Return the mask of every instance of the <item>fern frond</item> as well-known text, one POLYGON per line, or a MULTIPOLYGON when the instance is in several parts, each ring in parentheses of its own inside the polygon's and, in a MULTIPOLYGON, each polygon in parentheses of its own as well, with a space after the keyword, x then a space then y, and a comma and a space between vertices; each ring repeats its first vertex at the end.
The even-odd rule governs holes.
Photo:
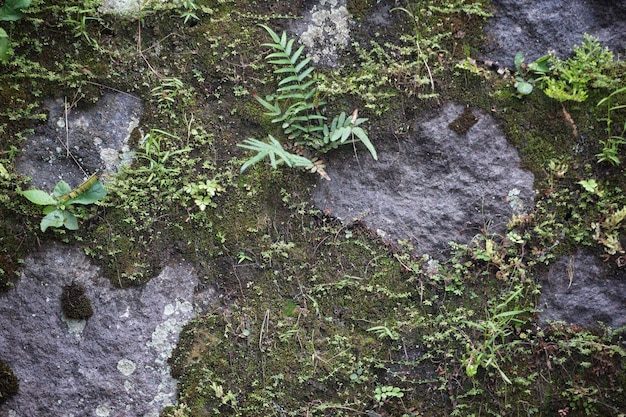
POLYGON ((251 166, 269 157, 272 168, 276 169, 283 163, 290 167, 303 168, 312 168, 314 164, 306 157, 288 152, 282 146, 279 141, 275 139, 271 134, 268 137, 270 144, 253 138, 247 139, 241 144, 238 144, 237 146, 257 152, 255 156, 246 161, 242 166, 240 170, 242 173, 251 166))

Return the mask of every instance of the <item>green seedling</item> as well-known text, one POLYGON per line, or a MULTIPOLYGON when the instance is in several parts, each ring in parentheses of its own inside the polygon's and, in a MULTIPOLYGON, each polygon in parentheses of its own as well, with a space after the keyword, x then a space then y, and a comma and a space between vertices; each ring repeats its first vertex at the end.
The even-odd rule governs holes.
POLYGON ((549 55, 540 58, 532 63, 526 64, 524 55, 520 52, 518 52, 515 57, 514 61, 516 69, 515 80, 514 86, 519 94, 522 96, 531 94, 538 79, 532 78, 528 75, 533 74, 538 75, 541 77, 545 75, 549 70, 548 65, 549 55))
POLYGON ((380 386, 376 387, 374 396, 376 400, 381 406, 385 402, 391 398, 402 398, 404 395, 400 388, 393 386, 380 386))
POLYGON ((46 231, 48 227, 52 227, 57 228, 64 227, 69 230, 78 230, 78 221, 77 217, 74 213, 74 205, 87 205, 92 204, 102 199, 106 196, 106 191, 101 183, 94 174, 77 188, 73 189, 64 181, 59 181, 56 185, 51 195, 42 190, 33 189, 22 192, 22 195, 35 204, 44 206, 43 211, 45 215, 42 219, 40 225, 42 232, 46 231))

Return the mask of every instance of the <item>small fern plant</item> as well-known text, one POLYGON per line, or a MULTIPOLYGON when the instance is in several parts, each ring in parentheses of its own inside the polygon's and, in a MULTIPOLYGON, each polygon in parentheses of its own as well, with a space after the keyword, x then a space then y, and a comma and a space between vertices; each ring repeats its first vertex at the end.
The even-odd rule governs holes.
POLYGON ((329 126, 326 122, 328 118, 320 113, 320 108, 326 104, 319 96, 315 79, 312 75, 314 68, 310 65, 311 57, 302 58, 304 46, 294 49, 295 39, 288 39, 285 31, 280 36, 266 25, 259 25, 268 32, 273 42, 263 44, 274 51, 265 57, 275 67, 274 74, 281 76, 276 93, 265 98, 253 94, 254 98, 267 110, 266 115, 272 117, 272 122, 280 125, 288 143, 284 145, 270 134, 266 143, 253 138, 248 139, 238 146, 257 152, 255 156, 246 161, 241 168, 241 172, 269 156, 273 169, 282 164, 292 167, 304 168, 319 174, 324 178, 329 179, 324 170, 324 166, 317 156, 345 144, 360 142, 366 147, 376 161, 377 153, 362 125, 368 119, 359 117, 356 109, 350 118, 343 112, 332 120, 329 126))

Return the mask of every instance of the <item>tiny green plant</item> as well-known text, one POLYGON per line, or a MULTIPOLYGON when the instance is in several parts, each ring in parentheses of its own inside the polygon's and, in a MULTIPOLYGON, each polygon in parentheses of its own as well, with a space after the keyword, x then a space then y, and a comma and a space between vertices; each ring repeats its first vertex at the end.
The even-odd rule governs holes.
POLYGON ((375 388, 374 397, 379 404, 382 405, 388 400, 392 398, 401 398, 405 395, 400 388, 393 386, 379 386, 375 388))
POLYGON ((477 343, 471 338, 467 337, 467 353, 463 360, 467 375, 472 378, 477 374, 479 367, 490 368, 496 369, 504 381, 510 385, 511 381, 502 369, 499 363, 500 359, 500 351, 506 346, 512 346, 516 344, 515 342, 507 343, 507 338, 513 334, 511 327, 513 325, 520 325, 525 322, 518 317, 527 310, 519 309, 512 310, 508 309, 510 303, 515 302, 521 295, 523 287, 520 287, 511 293, 507 299, 491 309, 486 319, 477 322, 471 321, 463 321, 463 323, 472 328, 479 330, 482 334, 482 344, 477 343))
POLYGON ((342 145, 360 142, 366 147, 374 159, 377 160, 377 153, 362 125, 367 119, 359 117, 356 109, 349 118, 344 111, 332 120, 329 126, 326 122, 327 117, 321 114, 320 109, 325 103, 319 97, 315 79, 312 75, 314 68, 309 65, 312 57, 302 58, 305 46, 295 49, 295 39, 288 39, 285 31, 280 36, 266 25, 259 25, 268 32, 274 43, 262 44, 275 50, 265 57, 276 67, 274 74, 281 76, 276 94, 263 98, 255 94, 252 95, 267 111, 266 115, 272 117, 272 122, 280 124, 285 136, 294 146, 296 152, 290 152, 272 135, 268 135, 269 143, 250 138, 238 146, 255 151, 257 155, 251 158, 242 165, 241 172, 269 156, 273 169, 283 163, 290 167, 306 168, 327 178, 321 162, 317 161, 315 154, 325 153, 342 145))
POLYGON ((571 101, 582 102, 587 99, 590 86, 611 86, 615 81, 602 73, 613 63, 613 53, 606 48, 602 47, 597 39, 585 33, 583 41, 581 45, 573 47, 574 55, 566 60, 562 60, 553 54, 549 54, 550 71, 542 79, 542 88, 546 95, 560 102, 571 101))
POLYGON ((626 120, 620 128, 620 132, 617 134, 613 128, 615 113, 616 111, 626 109, 626 104, 619 100, 620 94, 623 101, 626 91, 626 86, 616 90, 598 102, 597 106, 607 106, 606 125, 606 129, 608 136, 606 140, 602 141, 602 151, 596 155, 598 162, 608 162, 614 165, 619 165, 621 161, 619 157, 619 147, 626 143, 626 120))
POLYGON ((549 70, 548 66, 549 54, 531 63, 526 64, 524 55, 520 52, 518 52, 515 57, 514 61, 516 69, 514 86, 520 96, 528 95, 532 93, 537 79, 531 77, 532 74, 542 76, 544 76, 549 70))
POLYGON ((395 332, 390 329, 385 325, 381 325, 379 326, 375 326, 367 329, 368 332, 373 332, 378 335, 380 339, 387 337, 391 340, 397 340, 399 339, 399 335, 395 332))
POLYGON ((182 6, 184 9, 179 16, 184 19, 184 23, 187 24, 190 19, 199 20, 199 18, 196 13, 196 11, 199 7, 194 0, 182 0, 182 6))
POLYGON ((95 174, 90 177, 78 187, 73 189, 64 181, 59 181, 56 185, 51 195, 42 190, 33 189, 22 192, 25 198, 35 204, 44 206, 43 211, 44 216, 41 221, 40 226, 43 233, 50 227, 58 228, 63 227, 69 230, 78 230, 78 220, 74 210, 74 205, 87 205, 92 204, 102 199, 106 196, 106 191, 95 174))
POLYGON ((98 7, 100 3, 99 1, 87 0, 80 6, 72 6, 64 8, 67 16, 64 22, 70 27, 75 38, 83 38, 88 44, 98 48, 98 41, 90 36, 88 27, 90 23, 104 24, 104 20, 99 16, 98 7))

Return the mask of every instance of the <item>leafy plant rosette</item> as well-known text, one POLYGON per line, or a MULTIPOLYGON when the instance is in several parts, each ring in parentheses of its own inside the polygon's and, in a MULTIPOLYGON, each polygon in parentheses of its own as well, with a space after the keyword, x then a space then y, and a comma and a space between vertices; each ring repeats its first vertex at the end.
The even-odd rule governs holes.
MULTIPOLYGON (((3 5, 0 8, 0 21, 15 21, 20 20, 23 16, 22 10, 30 6, 32 0, 5 0, 3 5)), ((9 55, 9 37, 6 31, 2 28, 0 28, 0 62, 6 62, 9 55)))
POLYGON ((46 231, 48 227, 52 227, 57 228, 64 227, 69 230, 78 230, 78 219, 74 212, 74 205, 87 205, 92 204, 102 199, 106 196, 106 191, 101 183, 94 175, 74 190, 64 180, 58 181, 51 195, 42 190, 33 189, 22 192, 22 195, 35 204, 44 206, 43 211, 44 216, 41 221, 40 226, 42 232, 46 231))

